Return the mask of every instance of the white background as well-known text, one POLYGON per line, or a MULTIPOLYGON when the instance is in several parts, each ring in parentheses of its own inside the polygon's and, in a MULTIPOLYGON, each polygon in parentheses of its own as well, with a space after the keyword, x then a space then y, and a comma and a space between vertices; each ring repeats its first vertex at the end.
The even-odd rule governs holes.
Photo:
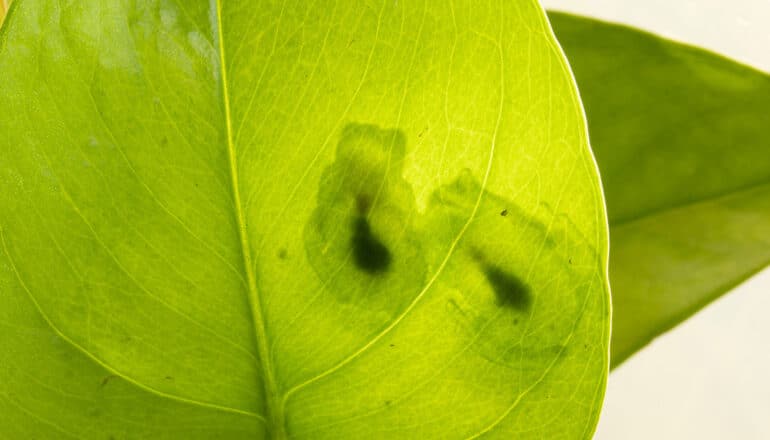
MULTIPOLYGON (((610 375, 604 407, 595 439, 602 440, 694 439, 701 440, 770 440, 770 268, 712 304, 629 359, 610 375)), ((770 0, 540 0, 544 7, 566 11, 632 25, 673 39, 707 48, 770 73, 770 0)))

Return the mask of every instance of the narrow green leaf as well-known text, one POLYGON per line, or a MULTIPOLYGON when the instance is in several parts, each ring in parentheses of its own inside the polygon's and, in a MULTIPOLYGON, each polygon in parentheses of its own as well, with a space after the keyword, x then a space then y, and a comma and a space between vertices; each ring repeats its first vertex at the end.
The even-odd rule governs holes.
POLYGON ((18 1, 0 35, 0 149, 0 438, 476 438, 590 438, 598 416, 608 368, 609 304, 606 274, 607 230, 600 188, 574 84, 542 10, 534 0, 482 5, 472 0, 416 4, 404 1, 322 2, 81 1, 69 3, 18 1))
POLYGON ((10 2, 10 0, 0 0, 0 24, 1 26, 3 22, 8 10, 10 2))
POLYGON ((680 322, 770 263, 770 76, 711 53, 663 39, 633 29, 551 11, 549 16, 574 70, 587 114, 592 144, 600 168, 607 201, 611 232, 610 273, 613 295, 612 365, 617 365, 656 336, 680 322))

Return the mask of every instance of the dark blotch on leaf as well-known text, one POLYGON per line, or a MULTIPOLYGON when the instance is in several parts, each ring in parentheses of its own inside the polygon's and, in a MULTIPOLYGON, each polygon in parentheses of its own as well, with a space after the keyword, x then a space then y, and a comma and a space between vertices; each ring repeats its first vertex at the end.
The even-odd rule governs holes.
POLYGON ((493 288, 497 297, 498 305, 510 307, 520 310, 524 310, 528 309, 531 302, 531 295, 529 287, 522 282, 519 278, 512 274, 504 271, 497 266, 485 264, 483 268, 484 273, 488 281, 493 288))
POLYGON ((508 210, 507 209, 503 209, 500 213, 500 215, 504 217, 507 216, 508 212, 508 210))
POLYGON ((100 384, 101 387, 103 387, 107 385, 111 380, 116 378, 119 376, 113 375, 112 374, 104 377, 100 384))
POLYGON ((365 216, 369 211, 371 207, 372 202, 369 196, 365 194, 359 194, 356 198, 356 207, 357 211, 360 216, 365 216))
POLYGON ((384 272, 390 265, 392 257, 390 252, 386 246, 376 237, 372 233, 369 223, 366 218, 362 216, 358 216, 355 220, 354 225, 354 232, 352 242, 355 264, 363 271, 373 274, 384 272))

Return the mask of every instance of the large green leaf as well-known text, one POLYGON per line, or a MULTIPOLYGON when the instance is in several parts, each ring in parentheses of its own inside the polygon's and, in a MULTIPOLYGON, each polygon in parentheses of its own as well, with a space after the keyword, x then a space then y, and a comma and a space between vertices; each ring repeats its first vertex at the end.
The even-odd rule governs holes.
POLYGON ((0 152, 0 437, 5 438, 463 438, 472 437, 589 438, 598 416, 608 367, 609 302, 606 275, 606 225, 599 185, 574 84, 543 13, 534 0, 484 5, 472 0, 416 4, 412 2, 240 2, 106 1, 42 2, 17 1, 0 38, 0 152))
POLYGON ((552 11, 550 18, 573 68, 586 109, 592 144, 602 175, 611 230, 610 275, 613 292, 612 364, 616 365, 654 338, 706 305, 770 263, 770 76, 713 54, 632 29, 552 11))

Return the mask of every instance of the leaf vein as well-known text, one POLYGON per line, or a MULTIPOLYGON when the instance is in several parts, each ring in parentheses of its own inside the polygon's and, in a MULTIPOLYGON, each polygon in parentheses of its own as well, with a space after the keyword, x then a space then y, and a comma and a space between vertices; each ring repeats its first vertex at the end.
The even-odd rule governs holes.
POLYGON ((19 284, 26 293, 40 315, 49 327, 58 337, 71 346, 79 351, 95 363, 114 375, 149 393, 180 402, 230 413, 238 414, 258 419, 265 422, 264 416, 256 413, 220 405, 190 399, 166 393, 147 386, 125 374, 120 372, 94 355, 85 348, 64 334, 53 322, 43 310, 23 279, 8 249, 3 230, 0 228, 0 244, 11 268, 19 284))
POLYGON ((497 142, 497 138, 502 119, 505 94, 504 66, 501 46, 497 45, 500 57, 500 71, 501 77, 498 113, 494 131, 492 136, 489 155, 482 183, 473 208, 467 220, 452 242, 446 255, 434 274, 425 286, 412 301, 388 326, 375 336, 366 344, 340 362, 315 376, 291 388, 284 394, 282 403, 284 407, 290 397, 301 389, 337 371, 357 358, 374 345, 397 326, 411 312, 430 289, 443 271, 465 233, 476 216, 489 180, 497 142))

